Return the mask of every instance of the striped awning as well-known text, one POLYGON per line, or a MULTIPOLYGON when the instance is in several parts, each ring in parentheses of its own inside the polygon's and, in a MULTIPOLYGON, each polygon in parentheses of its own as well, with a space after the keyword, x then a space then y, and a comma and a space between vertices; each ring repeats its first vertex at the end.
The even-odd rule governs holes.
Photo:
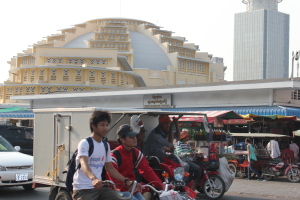
MULTIPOLYGON (((235 121, 238 120, 240 121, 237 123, 246 123, 246 122, 243 118, 243 117, 236 113, 232 111, 201 111, 195 112, 194 110, 194 113, 202 113, 207 115, 208 121, 210 123, 214 123, 216 117, 217 118, 224 120, 226 120, 226 123, 230 123, 227 121, 235 119, 235 121)), ((203 122, 203 117, 201 116, 191 116, 187 115, 182 117, 181 117, 179 121, 184 121, 199 122, 203 122)))

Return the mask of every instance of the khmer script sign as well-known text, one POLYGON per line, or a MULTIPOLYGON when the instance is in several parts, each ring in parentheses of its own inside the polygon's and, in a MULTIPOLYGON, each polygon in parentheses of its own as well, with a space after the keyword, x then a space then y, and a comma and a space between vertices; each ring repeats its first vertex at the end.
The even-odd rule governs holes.
POLYGON ((170 108, 172 107, 171 102, 171 94, 155 94, 153 95, 144 95, 144 108, 170 108))

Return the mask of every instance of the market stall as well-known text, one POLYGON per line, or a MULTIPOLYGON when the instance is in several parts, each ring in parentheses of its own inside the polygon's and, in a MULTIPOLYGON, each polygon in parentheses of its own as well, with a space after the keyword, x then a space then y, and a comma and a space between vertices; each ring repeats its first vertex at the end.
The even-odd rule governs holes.
POLYGON ((190 135, 192 135, 191 141, 188 142, 199 152, 207 154, 208 149, 207 144, 210 143, 217 143, 214 145, 218 148, 217 150, 219 154, 224 145, 227 146, 227 141, 231 139, 228 131, 224 131, 224 124, 233 123, 246 123, 246 121, 238 114, 232 111, 202 111, 201 113, 207 114, 207 118, 203 118, 203 116, 189 116, 187 115, 180 118, 179 122, 179 126, 181 130, 187 129, 190 135))

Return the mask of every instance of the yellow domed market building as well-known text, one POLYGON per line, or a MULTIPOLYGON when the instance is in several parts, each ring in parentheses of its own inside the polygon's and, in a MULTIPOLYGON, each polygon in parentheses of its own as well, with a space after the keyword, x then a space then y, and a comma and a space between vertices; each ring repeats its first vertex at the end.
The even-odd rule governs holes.
POLYGON ((199 46, 193 43, 188 43, 185 37, 174 36, 172 31, 164 30, 155 24, 140 20, 123 18, 104 18, 87 21, 83 23, 74 25, 70 28, 62 29, 59 34, 53 34, 34 44, 29 48, 11 59, 8 79, 0 87, 0 103, 7 103, 16 102, 16 100, 10 100, 10 96, 43 94, 57 92, 73 92, 78 91, 141 87, 175 85, 220 82, 224 81, 224 66, 223 59, 199 50, 199 46))

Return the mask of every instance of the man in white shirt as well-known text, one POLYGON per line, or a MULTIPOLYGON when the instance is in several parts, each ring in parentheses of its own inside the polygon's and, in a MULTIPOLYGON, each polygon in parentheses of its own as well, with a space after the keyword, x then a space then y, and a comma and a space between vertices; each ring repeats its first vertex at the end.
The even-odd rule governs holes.
POLYGON ((272 159, 280 157, 281 153, 279 147, 279 145, 277 141, 277 138, 274 138, 274 140, 271 140, 267 145, 267 149, 270 154, 271 158, 274 158, 272 159))
POLYGON ((105 147, 102 141, 103 137, 105 137, 109 129, 108 126, 111 120, 111 116, 109 112, 105 111, 100 111, 98 110, 93 113, 90 119, 90 127, 92 134, 91 136, 93 140, 94 148, 93 152, 89 158, 89 154, 88 156, 89 144, 86 139, 81 140, 78 146, 78 154, 76 158, 76 167, 80 162, 81 168, 76 171, 73 178, 73 200, 89 200, 100 199, 119 200, 115 192, 111 189, 107 187, 103 187, 103 182, 101 178, 102 170, 104 166, 110 175, 114 178, 122 182, 128 186, 133 182, 126 178, 122 175, 113 167, 112 163, 112 159, 110 155, 110 147, 108 143, 108 152, 106 153, 105 147))

